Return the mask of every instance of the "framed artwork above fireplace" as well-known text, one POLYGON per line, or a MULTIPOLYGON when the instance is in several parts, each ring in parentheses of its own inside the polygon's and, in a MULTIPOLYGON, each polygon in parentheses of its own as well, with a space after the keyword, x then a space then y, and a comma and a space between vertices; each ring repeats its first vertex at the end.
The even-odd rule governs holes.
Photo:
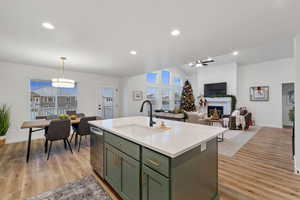
POLYGON ((269 101, 269 86, 256 86, 254 87, 250 87, 250 101, 269 101))

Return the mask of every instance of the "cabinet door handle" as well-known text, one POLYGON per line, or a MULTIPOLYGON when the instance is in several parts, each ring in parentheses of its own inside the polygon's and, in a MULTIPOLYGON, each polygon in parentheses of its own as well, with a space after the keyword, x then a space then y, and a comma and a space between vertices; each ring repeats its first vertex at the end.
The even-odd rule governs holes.
POLYGON ((157 167, 160 166, 160 163, 154 161, 150 159, 149 159, 146 161, 153 165, 157 167))

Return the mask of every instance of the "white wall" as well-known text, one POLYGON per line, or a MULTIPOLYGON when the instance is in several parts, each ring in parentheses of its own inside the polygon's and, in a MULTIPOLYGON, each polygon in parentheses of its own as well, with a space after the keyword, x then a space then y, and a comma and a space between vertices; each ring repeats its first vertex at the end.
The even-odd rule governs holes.
POLYGON ((246 106, 251 113, 252 111, 253 117, 257 124, 263 126, 282 127, 282 83, 295 82, 295 69, 293 59, 284 59, 280 60, 272 61, 250 65, 242 66, 238 67, 238 106, 246 106), (253 86, 270 86, 270 97, 269 101, 263 102, 257 102, 249 100, 249 88, 253 86))
MULTIPOLYGON (((146 98, 146 88, 147 86, 160 87, 168 87, 161 84, 147 84, 146 79, 146 74, 141 74, 135 76, 127 77, 123 78, 120 83, 121 89, 122 102, 121 103, 121 110, 122 116, 132 116, 141 115, 141 113, 139 112, 141 105, 143 101, 134 101, 133 98, 133 91, 142 91, 143 93, 143 100, 147 99, 146 98)), ((171 77, 170 81, 173 81, 173 76, 180 77, 185 81, 186 79, 186 74, 177 68, 171 68, 167 69, 163 69, 168 71, 171 73, 171 77)), ((154 71, 159 75, 161 71, 154 71)), ((160 80, 160 75, 159 77, 158 75, 158 80, 160 80)))
POLYGON ((207 67, 199 68, 196 69, 194 74, 189 77, 190 82, 191 81, 194 91, 195 98, 201 95, 204 95, 204 84, 213 83, 226 82, 227 84, 227 94, 233 95, 237 96, 237 85, 238 87, 237 80, 237 73, 238 68, 236 63, 230 63, 232 64, 218 65, 212 65, 207 67))
POLYGON ((237 107, 246 106, 253 115, 253 118, 259 126, 263 126, 282 127, 282 88, 281 84, 284 83, 295 82, 295 68, 293 64, 293 59, 284 59, 244 66, 238 66, 234 63, 225 65, 216 65, 200 68, 197 69, 194 74, 190 75, 188 79, 191 81, 194 90, 194 94, 196 97, 204 93, 204 84, 208 83, 227 82, 227 93, 237 96, 237 107), (270 100, 267 102, 254 102, 249 100, 249 88, 253 86, 258 86, 261 85, 270 86, 270 100))
POLYGON ((295 61, 296 75, 295 94, 295 169, 299 171, 300 171, 300 133, 299 135, 300 129, 300 34, 295 40, 295 61))
MULTIPOLYGON (((30 95, 29 91, 30 87, 29 83, 30 79, 41 79, 50 80, 51 78, 60 76, 60 70, 25 65, 2 62, 0 62, 0 104, 4 103, 9 105, 11 109, 11 126, 7 135, 7 143, 18 141, 27 140, 28 136, 28 130, 20 130, 20 126, 24 120, 30 120, 30 95)), ((101 87, 113 87, 117 89, 119 88, 119 79, 114 77, 96 75, 87 73, 74 72, 66 71, 66 77, 73 79, 78 82, 78 111, 86 114, 87 115, 96 115, 98 92, 101 87)), ((37 138, 42 136, 43 132, 37 132, 33 134, 33 138, 37 138)))

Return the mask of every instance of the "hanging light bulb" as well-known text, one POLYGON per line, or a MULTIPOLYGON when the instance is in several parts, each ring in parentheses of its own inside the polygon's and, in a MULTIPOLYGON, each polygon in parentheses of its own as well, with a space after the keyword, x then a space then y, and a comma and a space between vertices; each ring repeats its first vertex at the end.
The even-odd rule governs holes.
POLYGON ((73 80, 64 78, 64 63, 66 59, 66 57, 62 57, 60 58, 62 61, 62 78, 53 78, 52 81, 52 87, 63 88, 74 88, 75 86, 75 81, 73 80))

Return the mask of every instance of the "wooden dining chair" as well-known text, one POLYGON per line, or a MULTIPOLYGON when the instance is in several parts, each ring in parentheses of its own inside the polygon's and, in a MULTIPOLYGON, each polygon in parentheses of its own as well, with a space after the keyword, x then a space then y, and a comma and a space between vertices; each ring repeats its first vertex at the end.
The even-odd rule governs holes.
POLYGON ((63 140, 66 148, 66 145, 67 143, 72 154, 73 153, 72 150, 70 143, 68 140, 68 138, 70 134, 70 120, 68 119, 64 119, 62 120, 52 120, 49 125, 47 129, 47 131, 45 135, 46 139, 45 146, 45 152, 46 154, 48 150, 47 160, 48 160, 51 152, 52 144, 53 141, 63 140), (48 144, 49 140, 50 142, 49 151, 48 148, 48 144))

